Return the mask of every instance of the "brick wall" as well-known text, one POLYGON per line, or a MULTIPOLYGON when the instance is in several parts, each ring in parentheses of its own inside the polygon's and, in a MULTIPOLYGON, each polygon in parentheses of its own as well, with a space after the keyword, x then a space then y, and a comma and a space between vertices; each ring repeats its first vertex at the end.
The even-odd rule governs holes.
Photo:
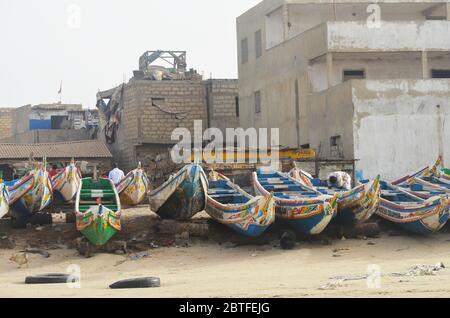
POLYGON ((228 79, 213 79, 205 82, 207 91, 210 123, 210 127, 220 128, 224 134, 226 128, 234 128, 239 127, 239 118, 237 117, 236 104, 236 99, 238 95, 238 80, 228 79))
POLYGON ((0 108, 0 140, 3 139, 7 139, 12 137, 13 135, 13 114, 14 108, 0 108))

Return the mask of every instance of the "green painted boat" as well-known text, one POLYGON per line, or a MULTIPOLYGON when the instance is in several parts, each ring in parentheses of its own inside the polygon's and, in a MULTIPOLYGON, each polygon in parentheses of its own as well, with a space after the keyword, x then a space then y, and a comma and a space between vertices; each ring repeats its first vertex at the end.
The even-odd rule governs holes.
POLYGON ((115 187, 112 181, 108 179, 103 179, 95 180, 92 178, 82 178, 81 185, 78 190, 76 197, 76 224, 77 228, 92 244, 97 246, 106 244, 121 228, 120 218, 121 214, 121 208, 119 196, 115 187))

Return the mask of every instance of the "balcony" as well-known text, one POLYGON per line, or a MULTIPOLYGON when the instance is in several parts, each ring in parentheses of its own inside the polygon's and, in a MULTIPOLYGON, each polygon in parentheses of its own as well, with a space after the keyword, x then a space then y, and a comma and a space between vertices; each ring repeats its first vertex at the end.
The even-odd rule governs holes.
POLYGON ((375 51, 435 51, 450 50, 450 21, 441 21, 381 22, 380 28, 370 27, 364 22, 327 22, 327 40, 328 51, 335 52, 343 52, 362 51, 366 52, 375 51))

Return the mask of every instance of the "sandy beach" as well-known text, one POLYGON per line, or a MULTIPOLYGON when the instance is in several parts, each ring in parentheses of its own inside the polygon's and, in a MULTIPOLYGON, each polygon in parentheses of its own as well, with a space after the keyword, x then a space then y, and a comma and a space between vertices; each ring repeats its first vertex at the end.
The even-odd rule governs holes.
MULTIPOLYGON (((294 250, 282 250, 274 243, 258 246, 236 246, 204 240, 191 239, 187 247, 176 246, 152 248, 140 253, 140 258, 110 253, 97 253, 89 258, 81 257, 76 249, 64 247, 60 242, 49 248, 50 257, 46 258, 38 254, 28 254, 29 262, 28 267, 18 268, 17 264, 9 260, 11 256, 20 251, 26 246, 26 242, 19 242, 14 249, 0 249, 0 297, 253 297, 423 297, 450 297, 450 269, 443 268, 430 275, 402 275, 416 264, 432 265, 441 262, 445 265, 450 264, 450 233, 444 231, 431 237, 407 236, 391 236, 383 232, 378 238, 333 240, 330 245, 324 245, 320 241, 312 242, 299 241, 294 250), (81 288, 68 288, 67 284, 43 285, 24 285, 24 278, 29 275, 58 272, 64 273, 73 263, 81 269, 81 288), (161 278, 161 288, 112 290, 107 287, 116 280, 143 276, 156 276, 161 278), (381 279, 379 284, 368 284, 368 279, 364 277, 370 268, 380 268, 381 279), (353 280, 337 280, 336 276, 344 276, 353 280), (391 273, 404 273, 397 276, 391 273)), ((146 209, 127 210, 128 215, 148 213, 146 209)), ((29 229, 21 233, 38 230, 29 229)))

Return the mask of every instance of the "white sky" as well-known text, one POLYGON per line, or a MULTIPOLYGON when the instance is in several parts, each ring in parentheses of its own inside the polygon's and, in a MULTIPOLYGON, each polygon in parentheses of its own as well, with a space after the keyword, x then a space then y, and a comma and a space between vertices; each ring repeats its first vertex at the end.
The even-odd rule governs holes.
POLYGON ((235 18, 259 2, 260 0, 77 0, 0 0, 0 107, 11 107, 33 104, 58 102, 59 98, 57 94, 62 79, 63 85, 62 103, 81 103, 86 107, 94 107, 96 100, 95 96, 98 90, 105 90, 122 83, 125 73, 127 82, 132 75, 132 71, 138 69, 138 58, 145 50, 186 50, 188 68, 195 68, 208 79, 211 73, 214 78, 237 78, 237 64, 235 18), (77 19, 77 8, 79 8, 79 19, 77 19))

